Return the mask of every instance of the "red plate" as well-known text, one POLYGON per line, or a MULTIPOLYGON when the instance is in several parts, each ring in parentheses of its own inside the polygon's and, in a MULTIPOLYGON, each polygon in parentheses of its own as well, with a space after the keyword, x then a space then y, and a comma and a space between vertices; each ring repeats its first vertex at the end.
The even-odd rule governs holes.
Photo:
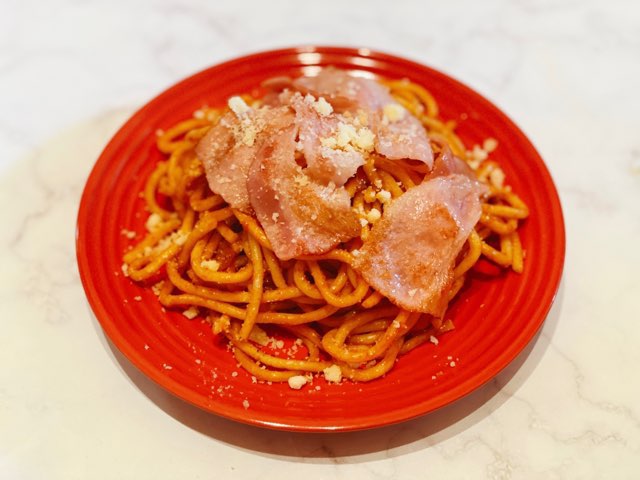
POLYGON ((522 132, 496 107, 472 90, 442 73, 411 61, 364 49, 305 47, 259 53, 220 64, 195 75, 168 89, 137 112, 110 141, 90 174, 81 200, 77 230, 77 256, 81 277, 89 302, 108 337, 136 367, 173 394, 212 413, 250 424, 288 430, 313 431, 355 430, 386 425, 425 414, 465 396, 495 376, 527 345, 542 324, 554 299, 563 269, 565 243, 563 219, 557 192, 542 159, 522 132), (222 105, 230 95, 249 91, 267 78, 279 75, 298 76, 328 65, 393 78, 407 78, 428 88, 438 100, 443 118, 457 120, 459 133, 468 146, 494 136, 500 143, 493 157, 502 164, 508 181, 533 211, 521 230, 526 256, 525 272, 521 275, 509 272, 493 275, 476 273, 451 306, 448 317, 454 319, 456 330, 441 337, 439 345, 426 344, 400 358, 393 370, 383 378, 369 383, 326 384, 321 379, 297 392, 283 384, 252 383, 251 377, 237 365, 226 345, 212 335, 207 325, 198 320, 190 321, 179 312, 164 312, 153 293, 121 275, 121 255, 133 241, 121 233, 124 228, 138 232, 137 242, 144 229, 146 214, 138 193, 161 155, 155 148, 156 130, 169 127, 204 105, 222 105))

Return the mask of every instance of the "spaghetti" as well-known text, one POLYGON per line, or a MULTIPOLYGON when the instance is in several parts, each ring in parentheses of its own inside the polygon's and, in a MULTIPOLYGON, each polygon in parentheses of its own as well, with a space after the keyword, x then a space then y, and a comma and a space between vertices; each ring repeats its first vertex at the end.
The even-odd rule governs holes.
MULTIPOLYGON (((370 286, 356 270, 352 253, 369 235, 370 225, 364 225, 359 236, 326 253, 283 261, 277 258, 263 229, 255 217, 231 208, 221 197, 210 190, 203 167, 195 152, 195 146, 224 113, 224 109, 205 109, 158 135, 157 147, 167 158, 158 164, 147 180, 143 195, 150 214, 145 238, 123 255, 123 270, 132 280, 152 285, 163 307, 184 309, 187 316, 199 314, 210 322, 214 334, 227 336, 239 365, 259 380, 280 382, 324 372, 327 379, 339 382, 341 375, 355 381, 370 381, 383 375, 391 369, 397 357, 453 328, 452 321, 399 308, 370 286), (271 336, 277 330, 286 343, 271 336)), ((527 206, 504 182, 504 175, 499 165, 488 157, 496 142, 488 139, 483 146, 468 150, 455 132, 455 122, 440 119, 437 102, 426 89, 406 80, 383 81, 396 100, 421 121, 427 131, 436 156, 448 148, 474 170, 479 180, 488 186, 489 192, 482 200, 482 216, 469 237, 455 265, 453 285, 448 300, 454 298, 464 283, 467 273, 482 256, 503 268, 522 273, 525 257, 517 227, 529 214, 527 206)), ((362 168, 362 174, 349 180, 345 186, 354 206, 367 214, 384 211, 386 201, 373 186, 381 184, 393 199, 425 179, 428 173, 426 165, 402 160, 391 161, 379 156, 371 156, 362 168)), ((260 102, 245 95, 247 103, 260 102)))

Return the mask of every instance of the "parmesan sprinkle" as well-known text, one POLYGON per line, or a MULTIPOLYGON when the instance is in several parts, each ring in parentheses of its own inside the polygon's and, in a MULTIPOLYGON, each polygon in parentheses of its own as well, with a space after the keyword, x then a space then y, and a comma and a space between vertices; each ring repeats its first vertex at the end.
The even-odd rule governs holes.
POLYGON ((155 213, 152 213, 148 218, 145 224, 145 228, 150 232, 154 231, 160 226, 162 222, 162 218, 159 214, 155 213))
POLYGON ((308 381, 307 377, 301 375, 297 375, 289 378, 288 381, 290 388, 297 390, 301 389, 308 381))
POLYGON ((410 297, 414 297, 417 292, 417 289, 413 289, 408 291, 408 294, 410 297))
POLYGON ((191 320, 195 318, 198 314, 199 313, 197 308, 192 306, 182 312, 185 317, 191 320))
POLYGON ((320 116, 328 116, 333 112, 333 108, 323 97, 319 97, 316 101, 312 95, 308 94, 305 97, 305 101, 309 103, 320 116))
POLYGON ((211 259, 213 260, 204 260, 200 262, 200 266, 206 269, 214 271, 218 271, 220 267, 220 263, 218 261, 211 259))
POLYGON ((438 345, 439 343, 439 341, 435 336, 431 335, 429 339, 431 343, 435 344, 433 345, 438 345))
POLYGON ((338 365, 333 364, 329 367, 325 368, 323 371, 324 376, 326 381, 334 383, 340 383, 342 379, 342 371, 338 365))
POLYGON ((492 185, 498 188, 502 188, 504 186, 505 176, 504 172, 500 168, 496 168, 490 173, 489 178, 492 185))
POLYGON ((490 153, 494 151, 497 147, 498 145, 498 141, 494 138, 487 138, 483 143, 483 148, 486 152, 490 153))
POLYGON ((381 217, 381 213, 378 209, 374 208, 372 208, 367 214, 367 221, 372 224, 378 221, 381 217))
POLYGON ((392 197, 390 192, 386 190, 381 190, 376 194, 376 198, 382 203, 384 204, 388 203, 391 199, 392 197))
POLYGON ((399 104, 395 103, 389 103, 383 107, 383 112, 384 118, 391 122, 396 122, 404 118, 405 113, 405 109, 399 104))
POLYGON ((250 108, 242 98, 238 96, 234 96, 228 99, 228 104, 229 108, 235 113, 237 117, 241 117, 247 114, 250 108))

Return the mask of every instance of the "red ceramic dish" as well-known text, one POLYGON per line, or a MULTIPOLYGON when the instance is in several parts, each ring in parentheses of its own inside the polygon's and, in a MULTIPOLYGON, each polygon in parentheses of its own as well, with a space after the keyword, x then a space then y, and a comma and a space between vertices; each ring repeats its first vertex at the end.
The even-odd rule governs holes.
POLYGON ((354 430, 387 425, 425 414, 465 396, 495 376, 528 344, 544 321, 556 293, 563 267, 565 243, 563 219, 558 196, 544 163, 524 134, 497 108, 471 89, 435 70, 404 59, 364 49, 305 47, 259 53, 217 65, 178 83, 148 103, 125 124, 106 147, 90 175, 81 200, 77 230, 77 257, 82 281, 90 303, 107 336, 133 364, 154 381, 182 399, 218 415, 259 426, 300 431, 354 430), (489 136, 500 141, 493 158, 500 162, 513 189, 527 202, 533 213, 520 230, 526 254, 525 272, 520 276, 511 272, 474 274, 447 314, 455 322, 456 330, 441 337, 439 345, 426 344, 403 356, 384 378, 368 383, 327 384, 318 379, 319 390, 307 387, 295 392, 285 384, 252 383, 251 377, 239 367, 223 342, 212 335, 208 326, 199 320, 190 321, 178 312, 164 312, 153 293, 122 275, 122 252, 140 237, 147 214, 138 193, 161 155, 155 148, 156 129, 166 129, 204 105, 222 105, 229 96, 254 89, 264 79, 279 75, 296 76, 329 65, 391 78, 406 77, 428 88, 439 102, 442 117, 459 122, 458 132, 467 145, 480 144, 489 136), (134 241, 121 233, 124 228, 140 233, 134 241))

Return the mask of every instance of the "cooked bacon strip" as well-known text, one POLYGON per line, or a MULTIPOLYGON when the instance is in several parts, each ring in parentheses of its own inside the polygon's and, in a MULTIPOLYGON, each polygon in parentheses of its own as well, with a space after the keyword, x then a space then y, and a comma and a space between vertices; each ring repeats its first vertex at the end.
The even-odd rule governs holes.
POLYGON ((338 111, 347 111, 353 114, 355 118, 360 118, 364 113, 364 125, 372 129, 376 136, 376 151, 390 159, 398 159, 407 158, 421 161, 431 167, 433 163, 433 155, 427 135, 420 121, 395 101, 386 88, 373 80, 359 77, 353 77, 344 71, 326 67, 316 77, 301 77, 293 81, 293 86, 303 92, 325 97, 338 111))
POLYGON ((209 185, 212 191, 221 195, 230 206, 245 211, 250 211, 250 204, 246 184, 248 170, 265 138, 273 132, 291 124, 293 120, 293 114, 288 107, 249 109, 237 112, 229 111, 222 116, 217 124, 210 129, 196 147, 196 154, 203 164, 209 185))
POLYGON ((296 112, 296 123, 299 128, 299 140, 307 165, 305 171, 307 175, 325 185, 332 183, 337 186, 342 186, 354 175, 359 167, 365 163, 363 152, 355 149, 348 143, 341 147, 338 143, 339 130, 351 127, 351 131, 356 132, 356 128, 349 121, 341 115, 333 113, 331 105, 322 98, 317 99, 309 94, 304 97, 297 93, 293 95, 283 95, 283 99, 289 102, 296 112), (329 145, 329 141, 333 141, 334 145, 329 145))
POLYGON ((430 143, 424 128, 419 120, 403 107, 392 100, 383 107, 381 120, 378 113, 376 121, 377 128, 376 151, 387 158, 394 160, 406 158, 421 161, 431 168, 433 164, 433 154, 430 143))
POLYGON ((251 204, 278 258, 285 260, 304 255, 324 253, 340 243, 356 236, 360 229, 357 216, 351 209, 350 198, 345 189, 320 185, 309 178, 295 160, 295 140, 297 133, 297 127, 293 122, 290 126, 270 136, 266 139, 249 171, 247 185, 251 204))
POLYGON ((474 172, 466 162, 454 155, 449 146, 445 144, 442 148, 441 152, 435 157, 433 167, 424 180, 454 174, 461 174, 466 176, 472 180, 476 180, 477 178, 474 172))
POLYGON ((457 256, 481 214, 481 206, 479 197, 483 190, 479 183, 463 175, 457 174, 430 180, 410 189, 393 202, 385 211, 383 217, 374 226, 356 258, 356 267, 371 286, 402 308, 431 314, 435 316, 442 316, 447 306, 447 294, 452 285, 454 264, 457 256))

